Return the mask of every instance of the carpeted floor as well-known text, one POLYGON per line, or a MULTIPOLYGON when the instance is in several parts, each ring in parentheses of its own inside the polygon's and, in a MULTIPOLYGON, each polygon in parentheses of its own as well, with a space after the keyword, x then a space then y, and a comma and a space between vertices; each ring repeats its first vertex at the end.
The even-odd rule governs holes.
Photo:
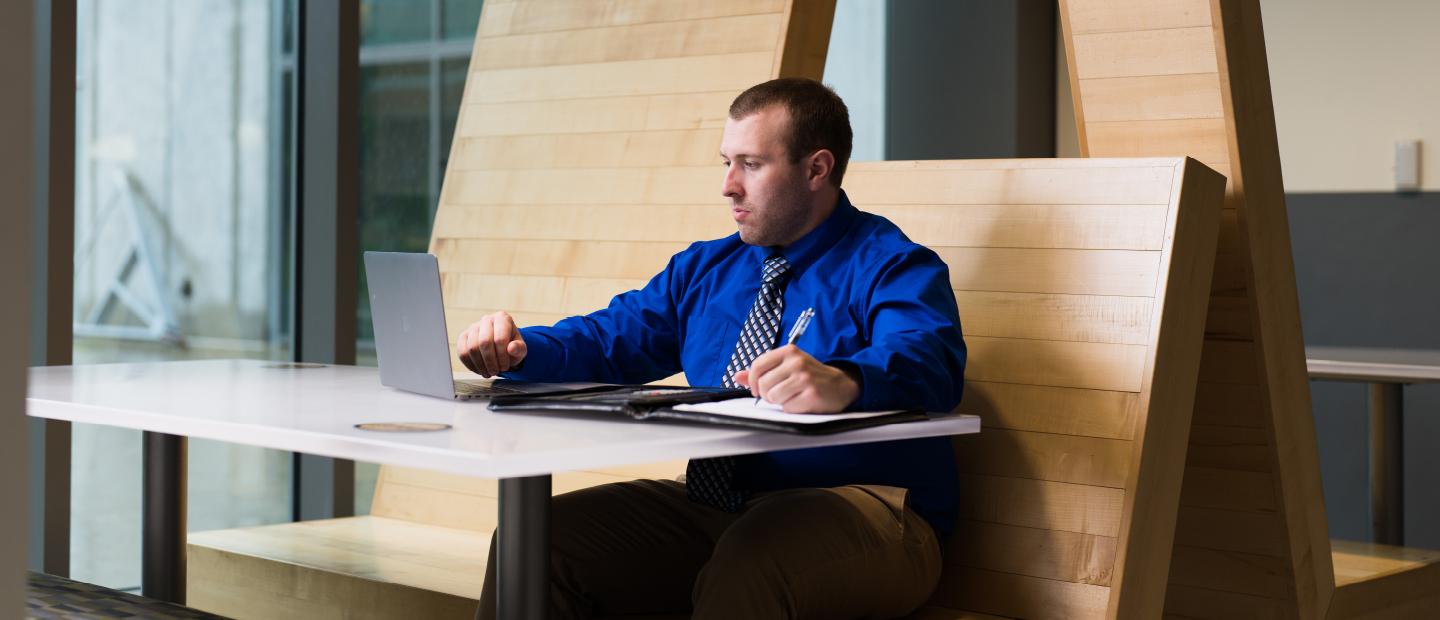
POLYGON ((27 618, 37 620, 72 620, 140 618, 162 620, 224 620, 224 617, 127 593, 31 571, 29 578, 27 618))

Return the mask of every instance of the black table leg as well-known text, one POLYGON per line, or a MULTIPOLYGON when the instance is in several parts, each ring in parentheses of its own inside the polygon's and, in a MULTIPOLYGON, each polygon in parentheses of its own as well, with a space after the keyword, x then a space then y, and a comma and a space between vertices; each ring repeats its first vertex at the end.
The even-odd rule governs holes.
POLYGON ((186 586, 186 513, 187 441, 185 437, 145 431, 143 441, 143 496, 142 593, 145 597, 181 604, 185 604, 186 586))
POLYGON ((504 619, 544 620, 548 616, 550 571, 550 507, 552 480, 550 475, 502 479, 499 483, 499 519, 497 535, 497 617, 504 619))
POLYGON ((1370 383, 1369 388, 1370 470, 1371 513, 1373 541, 1380 544, 1403 545, 1403 386, 1395 383, 1370 383))

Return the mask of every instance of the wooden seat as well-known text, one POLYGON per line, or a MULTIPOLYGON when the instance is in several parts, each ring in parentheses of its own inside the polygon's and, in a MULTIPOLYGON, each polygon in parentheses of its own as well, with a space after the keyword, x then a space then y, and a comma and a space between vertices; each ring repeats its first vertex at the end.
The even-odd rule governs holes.
MULTIPOLYGON (((1051 617, 1158 617, 1164 598, 1217 234, 1223 178, 1194 160, 1171 157, 1117 160, 1021 160, 852 163, 844 184, 857 206, 891 219, 948 263, 970 353, 964 411, 982 416, 985 432, 956 442, 961 475, 961 519, 947 546, 941 585, 918 618, 1051 617)), ((523 324, 538 324, 601 307, 616 293, 640 286, 691 241, 733 233, 719 190, 718 146, 726 108, 739 89, 782 74, 820 78, 834 2, 801 0, 565 3, 565 10, 500 0, 485 4, 430 247, 441 263, 447 318, 453 332, 493 309, 507 309, 523 324)), ((475 551, 494 524, 495 483, 384 466, 370 517, 196 534, 191 536, 189 603, 233 617, 387 617, 383 592, 394 592, 407 616, 462 617, 474 609, 454 602, 477 592, 483 557, 475 551), (384 539, 415 531, 413 546, 384 539)), ((646 467, 555 475, 555 492, 631 477, 672 477, 682 462, 646 467)))
POLYGON ((1332 544, 1332 556, 1335 569, 1336 589, 1330 612, 1330 617, 1341 618, 1379 617, 1392 618, 1433 618, 1440 614, 1440 565, 1440 551, 1424 550, 1404 547, 1335 540, 1332 544))

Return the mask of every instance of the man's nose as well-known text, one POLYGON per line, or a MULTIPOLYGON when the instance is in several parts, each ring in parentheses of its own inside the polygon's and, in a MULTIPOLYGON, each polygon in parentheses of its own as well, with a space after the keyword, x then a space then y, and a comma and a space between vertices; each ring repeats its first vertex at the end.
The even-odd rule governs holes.
POLYGON ((743 189, 741 185, 735 177, 736 173, 736 166, 733 165, 728 167, 722 180, 722 195, 731 198, 739 198, 743 196, 743 189))

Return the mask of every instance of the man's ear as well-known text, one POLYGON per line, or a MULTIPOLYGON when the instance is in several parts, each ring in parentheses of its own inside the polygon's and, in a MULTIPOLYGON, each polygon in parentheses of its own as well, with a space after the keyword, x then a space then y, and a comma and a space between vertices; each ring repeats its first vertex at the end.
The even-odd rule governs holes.
POLYGON ((807 181, 812 191, 817 191, 829 182, 829 177, 834 172, 835 159, 834 155, 829 149, 820 149, 809 156, 809 162, 807 170, 807 181))

